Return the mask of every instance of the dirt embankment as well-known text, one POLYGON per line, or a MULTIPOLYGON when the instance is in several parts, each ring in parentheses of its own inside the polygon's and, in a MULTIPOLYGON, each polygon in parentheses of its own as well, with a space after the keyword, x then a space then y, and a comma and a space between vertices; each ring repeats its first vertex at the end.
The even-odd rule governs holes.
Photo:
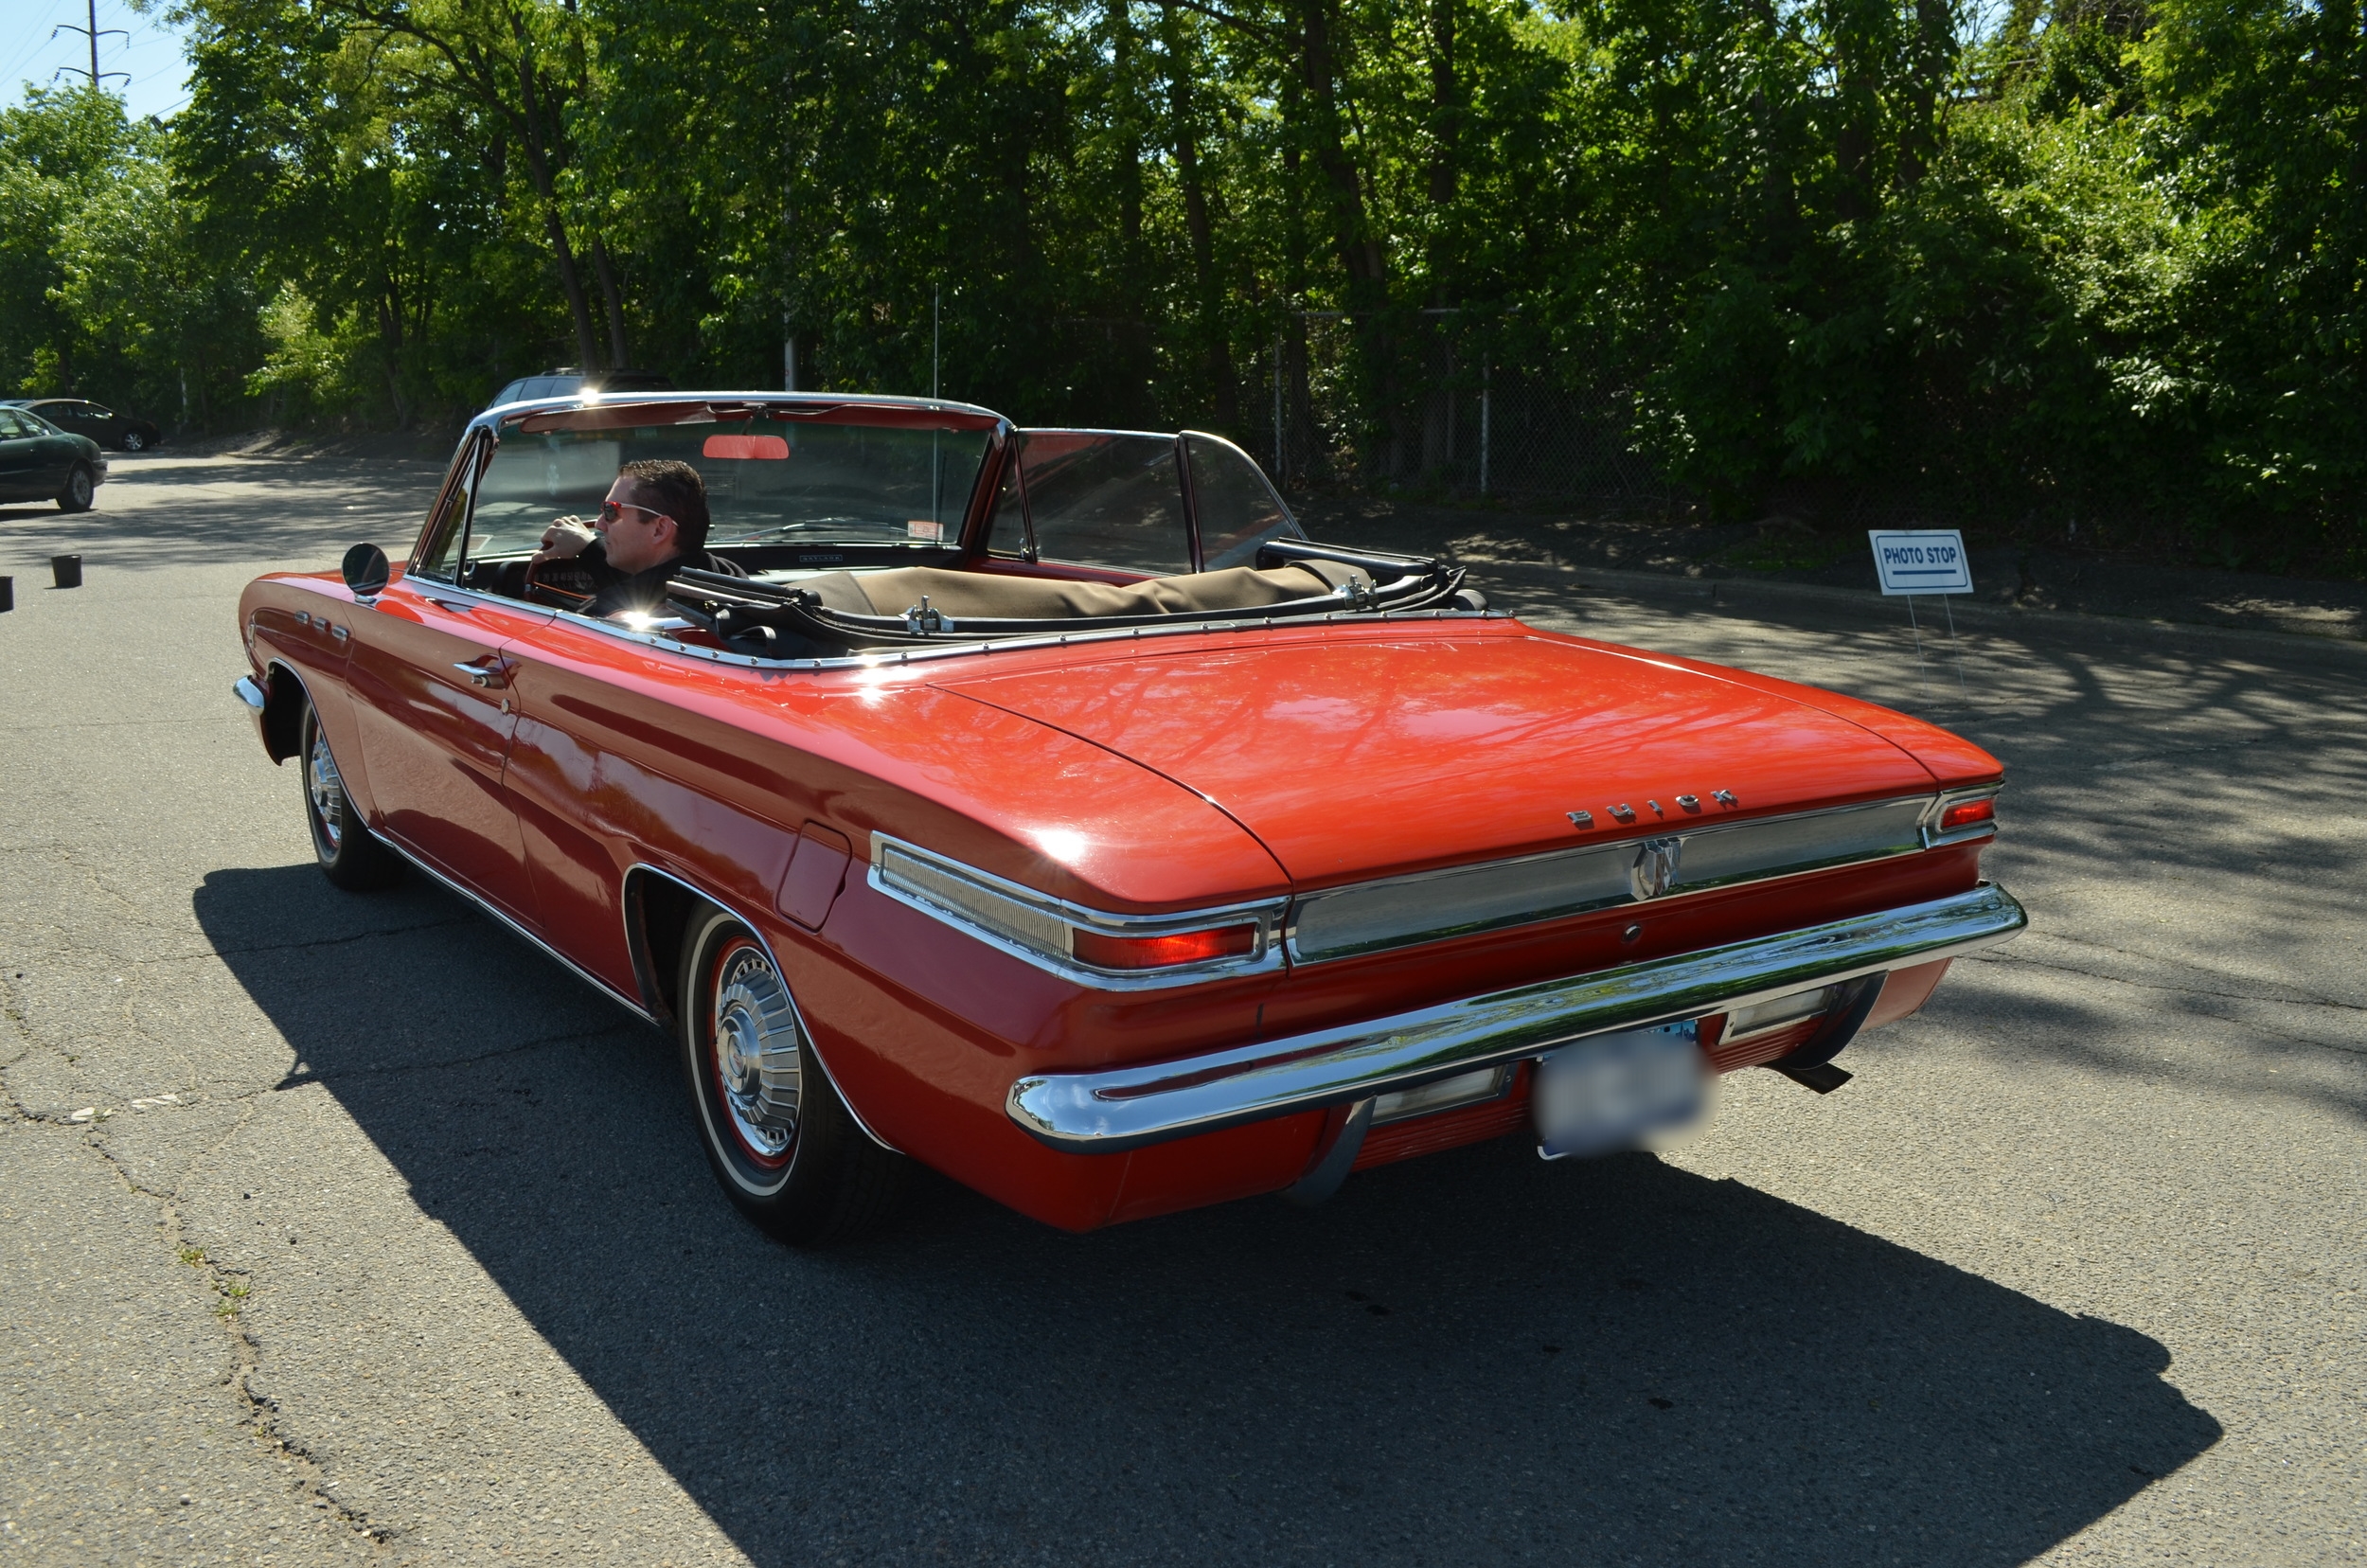
MULTIPOLYGON (((1874 592, 1878 583, 1864 531, 1819 530, 1788 516, 1727 525, 1618 519, 1494 507, 1462 507, 1368 498, 1294 497, 1304 526, 1316 537, 1378 548, 1449 555, 1467 563, 1518 562, 1663 574, 1688 579, 1797 582, 1874 592)), ((2001 605, 2367 640, 2367 581, 2290 578, 2160 563, 2116 552, 1984 543, 1976 534, 1967 544, 1977 600, 2001 605)))

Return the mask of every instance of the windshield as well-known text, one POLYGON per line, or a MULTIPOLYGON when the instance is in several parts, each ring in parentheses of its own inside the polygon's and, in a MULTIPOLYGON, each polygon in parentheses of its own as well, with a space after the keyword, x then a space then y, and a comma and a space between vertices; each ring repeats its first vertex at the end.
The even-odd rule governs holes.
POLYGON ((671 403, 541 415, 506 429, 476 490, 467 554, 472 560, 531 551, 555 518, 596 513, 623 462, 669 457, 689 463, 704 480, 712 522, 707 545, 908 543, 933 545, 954 543, 991 440, 992 419, 904 407, 851 404, 720 414, 703 404, 671 403))

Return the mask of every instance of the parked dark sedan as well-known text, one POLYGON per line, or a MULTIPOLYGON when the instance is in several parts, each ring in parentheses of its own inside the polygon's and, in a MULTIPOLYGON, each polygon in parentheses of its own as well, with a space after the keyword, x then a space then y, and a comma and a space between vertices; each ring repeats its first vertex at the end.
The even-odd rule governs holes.
POLYGON ((62 431, 21 405, 0 404, 0 502, 54 499, 61 509, 71 512, 87 511, 94 503, 97 486, 107 478, 108 462, 98 444, 88 437, 62 431))
POLYGON ((9 405, 27 409, 63 432, 87 437, 102 446, 133 454, 161 445, 162 432, 155 422, 120 413, 83 400, 68 398, 9 400, 9 405))

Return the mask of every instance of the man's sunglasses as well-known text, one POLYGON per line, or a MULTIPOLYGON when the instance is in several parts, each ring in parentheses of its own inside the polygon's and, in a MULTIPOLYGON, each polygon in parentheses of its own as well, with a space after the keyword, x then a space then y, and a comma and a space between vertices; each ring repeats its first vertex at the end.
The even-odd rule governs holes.
POLYGON ((644 513, 652 523, 659 521, 675 522, 670 516, 647 508, 609 500, 603 502, 597 514, 598 520, 603 526, 612 526, 621 520, 624 512, 632 511, 644 513))

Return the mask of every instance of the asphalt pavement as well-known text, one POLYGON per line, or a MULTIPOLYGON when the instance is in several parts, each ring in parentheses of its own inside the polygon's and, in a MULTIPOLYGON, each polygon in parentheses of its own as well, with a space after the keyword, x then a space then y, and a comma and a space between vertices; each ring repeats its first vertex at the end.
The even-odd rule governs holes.
POLYGON ((356 538, 402 551, 437 473, 426 463, 158 455, 120 460, 93 515, 0 507, 0 571, 17 579, 0 653, 0 1563, 1591 1563, 1700 1564, 2318 1563, 2367 1561, 2367 651, 2308 640, 1997 614, 1915 650, 1902 609, 1870 597, 1691 595, 1537 567, 1481 568, 1490 592, 1535 621, 1823 683, 1938 719, 2001 754, 2011 777, 1990 870, 2033 911, 2023 940, 1959 966, 1930 1009, 1850 1047, 1855 1082, 1823 1098, 1766 1072, 1728 1079, 1714 1128, 1679 1150, 1546 1165, 1516 1139, 1364 1173, 1314 1211, 1262 1199, 1075 1238, 931 1179, 893 1234, 821 1255, 782 1249, 739 1221, 706 1174, 665 1042, 442 890, 342 895, 311 866, 294 769, 267 763, 227 686, 242 670, 233 604, 258 570, 329 565, 356 538), (50 553, 83 552, 86 587, 48 588, 50 553))

